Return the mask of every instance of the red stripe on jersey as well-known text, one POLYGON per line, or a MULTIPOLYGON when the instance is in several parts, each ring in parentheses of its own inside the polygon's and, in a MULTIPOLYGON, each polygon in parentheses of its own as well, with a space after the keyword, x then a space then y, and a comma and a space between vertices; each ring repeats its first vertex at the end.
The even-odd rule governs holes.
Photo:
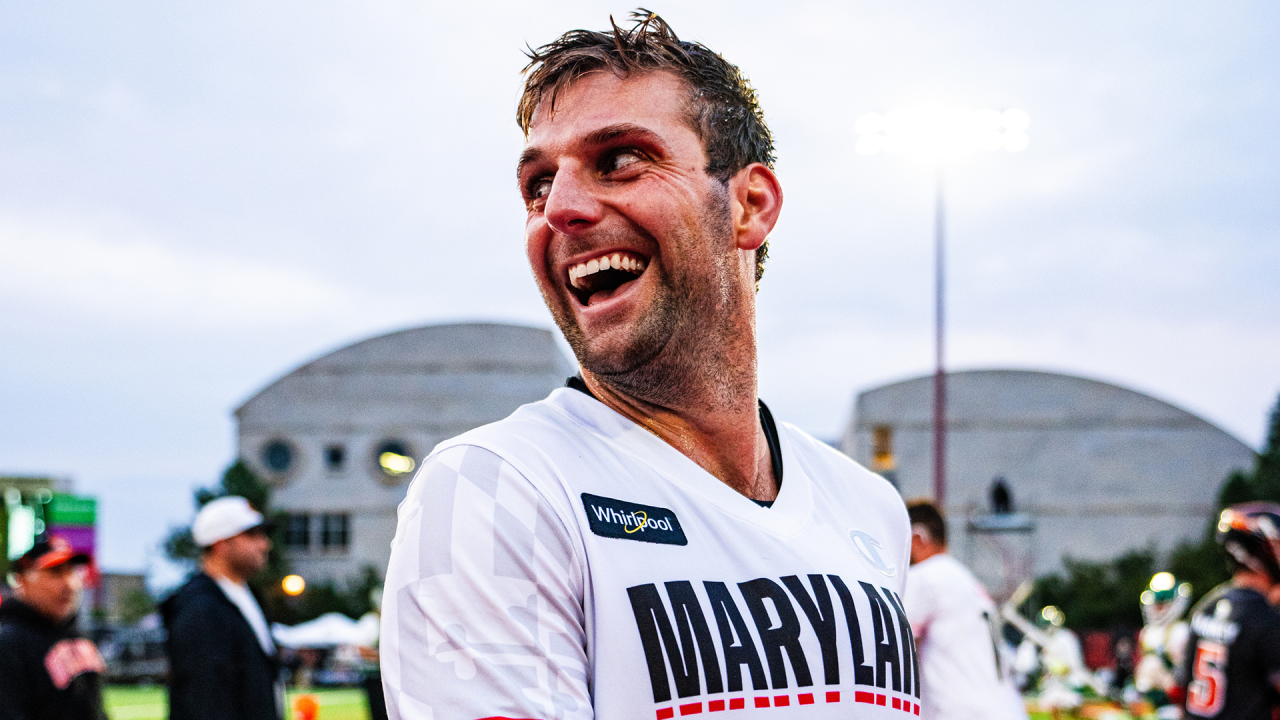
POLYGON ((901 700, 898 698, 892 698, 892 705, 893 709, 901 709, 901 700))
POLYGON ((693 703, 682 705, 680 707, 680 712, 681 716, 695 714, 699 714, 703 712, 703 707, 701 702, 693 703))
POLYGON ((754 706, 757 708, 766 707, 770 707, 770 702, 768 697, 755 697, 754 700, 754 706))
POLYGON ((840 702, 840 691, 828 691, 826 694, 826 702, 831 703, 840 702))
POLYGON ((885 695, 877 694, 876 697, 876 704, 881 706, 885 706, 887 699, 885 695))
POLYGON ((732 698, 729 702, 729 710, 743 709, 745 706, 745 698, 732 698))
POLYGON ((811 693, 807 693, 798 695, 798 701, 800 705, 814 704, 814 695, 811 693))
POLYGON ((721 711, 725 710, 725 700, 715 700, 708 703, 708 711, 710 712, 721 711))
POLYGON ((782 696, 774 696, 774 706, 779 707, 790 706, 790 700, 789 696, 784 695, 782 696))
POLYGON ((674 716, 674 709, 669 707, 659 709, 656 714, 657 720, 668 720, 674 716))
POLYGON ((875 704, 875 697, 873 693, 860 691, 855 691, 855 701, 861 703, 875 704))

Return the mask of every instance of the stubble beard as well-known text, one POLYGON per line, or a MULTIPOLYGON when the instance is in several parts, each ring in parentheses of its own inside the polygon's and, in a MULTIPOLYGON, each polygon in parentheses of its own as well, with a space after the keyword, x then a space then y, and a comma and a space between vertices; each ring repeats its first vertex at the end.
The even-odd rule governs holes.
POLYGON ((594 343, 584 335, 571 309, 550 304, 555 319, 583 369, 623 394, 668 409, 698 404, 713 408, 730 408, 742 402, 745 394, 754 403, 755 376, 754 327, 744 327, 742 313, 748 309, 740 282, 736 282, 736 252, 733 248, 727 189, 717 182, 702 213, 701 236, 687 235, 678 239, 677 244, 703 243, 718 248, 712 258, 714 277, 701 277, 653 262, 649 270, 656 273, 654 301, 642 318, 628 330, 625 342, 611 340, 594 343), (744 361, 743 342, 751 344, 744 361))

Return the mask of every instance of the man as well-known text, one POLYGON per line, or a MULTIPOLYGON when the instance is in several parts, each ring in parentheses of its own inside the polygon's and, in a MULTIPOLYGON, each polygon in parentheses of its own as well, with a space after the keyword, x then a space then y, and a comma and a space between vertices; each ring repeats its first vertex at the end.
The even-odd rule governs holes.
POLYGON ((168 633, 167 648, 170 665, 170 720, 280 720, 283 700, 275 649, 266 620, 246 581, 265 567, 270 546, 262 516, 243 497, 229 496, 210 501, 196 514, 191 535, 202 550, 201 570, 160 606, 168 633))
POLYGON ((946 523, 940 511, 928 500, 918 500, 907 504, 912 534, 905 606, 919 649, 923 692, 922 717, 928 720, 968 720, 974 718, 993 720, 1027 719, 1027 713, 1013 684, 997 631, 1001 624, 995 605, 984 588, 970 571, 948 553, 946 523))
POLYGON ((527 210, 526 252, 543 297, 579 361, 582 377, 506 419, 443 443, 426 459, 401 506, 384 596, 382 662, 389 716, 402 719, 555 718, 668 718, 706 712, 769 708, 770 718, 899 717, 918 710, 918 667, 900 596, 908 557, 908 524, 903 503, 889 484, 791 426, 775 423, 756 393, 755 287, 783 196, 772 165, 772 143, 754 94, 736 68, 700 44, 680 41, 663 20, 645 12, 631 30, 573 31, 533 53, 517 118, 528 139, 516 172, 527 210))
POLYGON ((56 537, 40 540, 14 563, 11 581, 16 595, 0 604, 0 720, 106 720, 102 702, 101 677, 105 664, 93 643, 78 633, 75 624, 88 556, 74 551, 64 539, 56 537))
POLYGON ((1280 612, 1268 604, 1267 597, 1280 586, 1280 505, 1262 501, 1231 506, 1220 514, 1216 537, 1227 553, 1233 579, 1210 592, 1192 610, 1183 676, 1187 682, 1184 708, 1188 718, 1213 718, 1217 720, 1271 720, 1273 708, 1280 703, 1280 612))
POLYGON ((1188 623, 1181 619, 1190 602, 1192 589, 1189 583, 1178 583, 1174 575, 1168 572, 1160 572, 1155 574, 1139 598, 1145 624, 1138 636, 1142 655, 1134 673, 1134 687, 1155 710, 1158 720, 1178 720, 1181 716, 1180 689, 1174 674, 1184 663, 1186 646, 1190 631, 1188 623))

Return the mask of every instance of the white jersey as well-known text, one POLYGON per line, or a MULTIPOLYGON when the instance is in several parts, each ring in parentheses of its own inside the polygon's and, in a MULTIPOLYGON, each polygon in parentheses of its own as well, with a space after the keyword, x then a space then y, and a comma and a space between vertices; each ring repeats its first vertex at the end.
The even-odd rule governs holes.
POLYGON ((994 631, 997 611, 987 592, 969 570, 948 554, 942 553, 909 567, 904 603, 918 646, 924 692, 922 717, 931 720, 1025 720, 1028 714, 1014 686, 994 631))
POLYGON ((723 712, 726 719, 902 718, 919 714, 919 670, 901 596, 909 554, 909 525, 903 502, 889 483, 789 425, 778 429, 785 478, 774 506, 765 509, 725 485, 667 443, 582 392, 562 388, 543 401, 522 407, 508 418, 441 444, 423 464, 401 506, 384 595, 381 658, 389 714, 402 720, 506 718, 629 718, 653 720, 723 712))

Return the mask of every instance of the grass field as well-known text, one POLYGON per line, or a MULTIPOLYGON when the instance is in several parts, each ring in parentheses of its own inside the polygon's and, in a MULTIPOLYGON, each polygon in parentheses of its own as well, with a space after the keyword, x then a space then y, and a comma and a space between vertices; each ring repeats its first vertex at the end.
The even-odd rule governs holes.
MULTIPOLYGON (((165 720, 167 716, 167 700, 165 687, 160 686, 117 686, 106 688, 105 704, 110 720, 165 720)), ((368 720, 369 716, 364 693, 359 689, 325 689, 308 691, 318 702, 320 709, 317 720, 368 720)), ((1050 714, 1031 712, 1030 720, 1051 720, 1050 714)), ((290 690, 288 697, 289 706, 293 707, 293 701, 300 693, 290 690)))
MULTIPOLYGON (((105 693, 105 701, 108 717, 112 720, 164 720, 168 716, 166 690, 161 686, 109 686, 105 693)), ((359 689, 324 689, 308 691, 317 699, 320 709, 317 720, 368 720, 369 716, 364 692, 359 689)), ((294 699, 299 693, 291 690, 287 697, 290 708, 294 699)))

